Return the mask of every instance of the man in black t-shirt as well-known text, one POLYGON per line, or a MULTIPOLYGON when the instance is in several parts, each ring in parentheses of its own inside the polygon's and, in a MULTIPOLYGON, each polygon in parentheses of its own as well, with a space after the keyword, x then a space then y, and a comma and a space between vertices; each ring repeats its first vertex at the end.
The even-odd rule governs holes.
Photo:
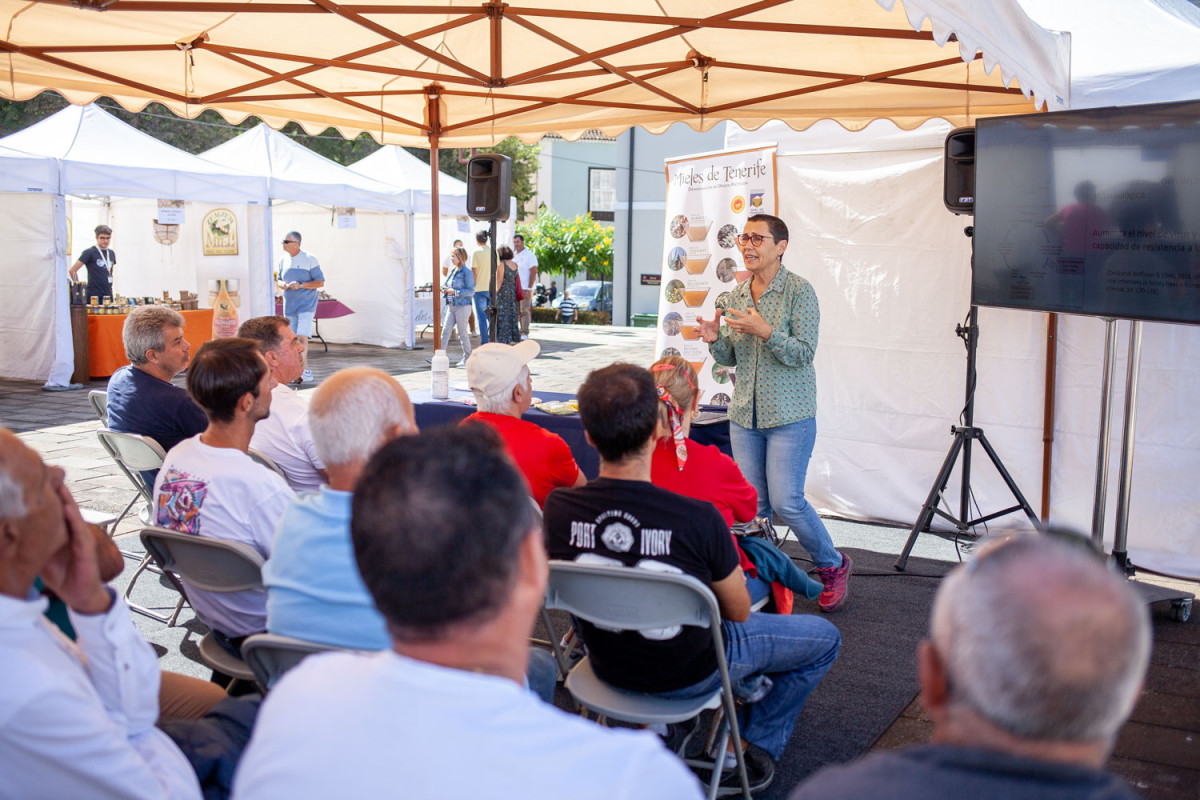
MULTIPOLYGON (((711 587, 724 619, 722 627, 731 682, 747 701, 739 720, 744 741, 752 789, 763 789, 772 779, 774 762, 781 758, 807 696, 832 665, 840 647, 840 634, 830 622, 812 615, 783 615, 750 613, 750 599, 729 530, 714 506, 654 486, 650 481, 651 457, 659 434, 658 395, 649 371, 630 364, 615 364, 591 373, 578 392, 580 415, 589 439, 601 457, 599 477, 582 488, 553 490, 544 506, 544 522, 547 548, 551 558, 687 574, 711 587)), ((580 621, 579 628, 597 676, 621 688, 673 697, 692 697, 721 686, 709 631, 690 626, 653 632, 611 632, 580 621)), ((728 753, 724 764, 736 763, 728 753)))
POLYGON ((69 270, 70 279, 76 282, 79 269, 86 266, 88 276, 86 297, 98 297, 102 302, 105 297, 113 298, 112 276, 116 261, 115 252, 109 248, 113 231, 108 225, 100 225, 95 228, 96 245, 86 249, 69 270))

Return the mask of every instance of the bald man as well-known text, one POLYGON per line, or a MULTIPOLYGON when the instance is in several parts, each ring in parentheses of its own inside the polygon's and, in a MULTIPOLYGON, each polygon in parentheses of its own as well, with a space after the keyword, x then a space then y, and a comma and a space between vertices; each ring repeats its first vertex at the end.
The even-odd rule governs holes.
POLYGON ((378 650, 391 647, 386 626, 359 575, 350 540, 350 507, 353 489, 367 461, 383 445, 397 437, 417 432, 413 407, 404 387, 378 369, 361 367, 341 370, 328 378, 315 392, 308 406, 308 425, 318 456, 325 465, 329 482, 314 493, 305 493, 292 500, 279 523, 272 552, 263 572, 267 592, 267 630, 272 633, 348 648, 378 650))
POLYGON ((922 701, 934 725, 932 743, 900 750, 873 752, 854 764, 823 769, 797 789, 791 800, 873 797, 992 800, 1015 798, 1042 800, 1132 800, 1136 796, 1123 781, 1103 770, 1117 735, 1139 696, 1149 656, 1150 636, 1147 610, 1122 579, 1109 571, 1085 538, 1021 534, 983 548, 974 561, 957 568, 943 582, 934 601, 930 638, 919 646, 918 663, 922 701))

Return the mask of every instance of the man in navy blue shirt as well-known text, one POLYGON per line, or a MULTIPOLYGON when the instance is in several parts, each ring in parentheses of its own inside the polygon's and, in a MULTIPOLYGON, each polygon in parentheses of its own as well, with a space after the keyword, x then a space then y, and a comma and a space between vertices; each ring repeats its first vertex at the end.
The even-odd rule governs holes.
MULTIPOLYGON (((123 342, 130 365, 121 368, 110 378, 107 391, 107 410, 110 430, 148 436, 168 451, 181 441, 204 431, 208 423, 206 415, 183 388, 172 385, 171 380, 188 366, 190 346, 183 334, 184 319, 179 313, 165 306, 142 306, 133 310, 123 325, 123 342)), ((152 473, 145 476, 152 486, 154 477, 152 473)))
POLYGON ((70 280, 75 281, 82 266, 87 269, 87 297, 97 297, 102 302, 104 298, 113 298, 112 277, 116 261, 115 253, 109 246, 113 231, 108 225, 100 225, 95 228, 96 245, 85 250, 69 270, 70 280))

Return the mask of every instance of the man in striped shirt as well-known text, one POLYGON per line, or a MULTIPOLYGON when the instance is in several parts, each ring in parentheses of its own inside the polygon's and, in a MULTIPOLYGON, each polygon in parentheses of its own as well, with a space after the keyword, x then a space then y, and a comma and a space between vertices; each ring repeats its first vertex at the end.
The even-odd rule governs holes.
POLYGON ((569 291, 564 290, 563 297, 556 314, 556 320, 568 324, 574 324, 576 315, 576 303, 570 296, 569 291))

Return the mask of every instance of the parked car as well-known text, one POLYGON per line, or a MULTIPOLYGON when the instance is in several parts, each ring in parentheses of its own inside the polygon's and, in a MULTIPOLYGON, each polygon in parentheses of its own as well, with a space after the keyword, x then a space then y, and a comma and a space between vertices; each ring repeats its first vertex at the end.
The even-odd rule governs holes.
MULTIPOLYGON (((611 281, 587 280, 573 283, 567 286, 566 290, 576 302, 577 311, 605 311, 611 313, 613 300, 612 285, 611 281)), ((552 302, 551 308, 557 309, 561 303, 562 294, 552 302)))

